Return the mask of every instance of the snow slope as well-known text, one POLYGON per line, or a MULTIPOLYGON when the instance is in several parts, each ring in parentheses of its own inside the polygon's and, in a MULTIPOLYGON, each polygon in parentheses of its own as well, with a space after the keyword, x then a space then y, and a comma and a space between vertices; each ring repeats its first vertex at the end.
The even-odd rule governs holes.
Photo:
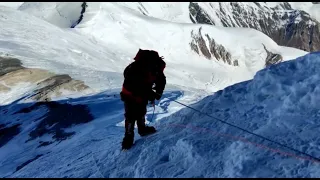
POLYGON ((303 10, 304 11, 309 13, 311 17, 315 19, 319 22, 320 22, 320 8, 319 4, 314 4, 311 2, 289 2, 293 9, 303 10))
MULTIPOLYGON (((231 84, 252 78, 255 73, 264 67, 267 54, 263 48, 263 44, 271 51, 281 54, 284 58, 284 60, 292 58, 292 54, 299 56, 307 54, 306 52, 292 49, 292 52, 288 52, 285 48, 280 47, 269 38, 262 33, 251 29, 228 28, 182 23, 175 23, 142 15, 141 13, 128 7, 130 3, 88 3, 83 19, 79 25, 75 27, 76 32, 89 37, 93 41, 104 43, 103 52, 113 50, 118 59, 126 59, 127 61, 134 56, 137 51, 138 47, 144 49, 156 49, 162 56, 167 57, 168 67, 165 72, 168 76, 168 82, 175 85, 188 87, 190 83, 190 78, 193 82, 193 87, 197 89, 205 89, 211 92, 218 90, 231 84), (197 54, 190 49, 191 35, 191 31, 198 32, 201 26, 203 37, 206 33, 217 42, 225 47, 239 62, 239 67, 233 67, 220 62, 206 60, 204 57, 197 54), (180 81, 186 77, 191 77, 186 81, 180 81), (182 67, 178 69, 174 67, 182 67)), ((38 7, 45 6, 38 3, 24 9, 30 12, 35 11, 46 15, 46 11, 37 11, 38 7)), ((160 4, 150 2, 149 6, 154 8, 160 4)), ((94 61, 96 66, 102 67, 98 70, 104 70, 100 63, 94 61)), ((165 5, 172 8, 178 8, 178 5, 165 5)), ((60 25, 47 19, 46 20, 60 27, 60 25)), ((125 65, 121 63, 121 69, 125 65)), ((61 14, 66 14, 62 10, 61 14)), ((42 17, 40 14, 35 15, 42 17)), ((103 56, 104 60, 107 57, 103 56)), ((159 11, 155 11, 155 14, 159 11)), ((207 46, 209 47, 208 41, 207 46)), ((116 71, 121 72, 121 70, 116 71)))
POLYGON ((39 2, 24 2, 18 9, 25 12, 36 15, 37 16, 47 20, 48 21, 54 24, 59 25, 59 27, 65 28, 69 28, 78 21, 79 18, 81 13, 81 6, 82 2, 45 2, 47 3, 39 2))
POLYGON ((116 4, 135 10, 145 15, 159 19, 180 23, 191 23, 189 15, 189 11, 188 6, 189 6, 189 2, 117 2, 116 4))
MULTIPOLYGON (((177 177, 181 176, 206 177, 250 176, 239 162, 245 163, 246 158, 232 162, 234 157, 240 158, 239 154, 232 156, 235 147, 245 146, 210 137, 206 134, 196 133, 185 127, 187 121, 206 128, 213 126, 209 120, 188 110, 169 116, 183 107, 173 102, 175 100, 188 104, 198 101, 205 96, 232 84, 252 79, 256 72, 263 68, 267 54, 262 44, 270 51, 281 54, 287 60, 306 54, 306 52, 290 48, 279 46, 262 33, 255 30, 243 28, 227 28, 185 23, 176 23, 185 19, 185 12, 174 11, 175 6, 168 6, 169 15, 158 18, 170 18, 166 20, 146 16, 122 3, 90 3, 80 24, 73 29, 67 28, 80 10, 70 3, 43 3, 22 4, 19 11, 12 8, 0 7, 0 55, 8 54, 21 60, 26 67, 46 69, 56 73, 68 74, 74 78, 82 80, 98 93, 71 99, 67 99, 69 95, 56 98, 57 102, 53 108, 46 104, 39 105, 31 111, 25 107, 33 107, 34 103, 14 100, 5 101, 1 98, 0 114, 0 131, 5 126, 20 124, 21 131, 0 148, 0 177, 177 177), (122 72, 125 66, 129 64, 139 48, 157 49, 164 56, 167 63, 165 72, 168 82, 164 96, 157 104, 155 112, 157 116, 152 120, 152 108, 148 108, 147 120, 162 130, 157 135, 137 141, 142 146, 137 146, 123 156, 118 152, 123 134, 123 105, 118 96, 122 82, 122 72), (223 45, 239 62, 239 66, 232 66, 215 59, 208 60, 203 55, 190 51, 191 31, 198 32, 200 28, 203 35, 207 34, 219 44, 223 45), (56 139, 54 132, 49 131, 39 135, 35 139, 28 141, 32 133, 49 116, 60 121, 56 124, 47 124, 44 129, 67 125, 64 129, 66 133, 76 132, 65 140, 56 139), (57 7, 60 14, 66 15, 65 22, 55 12, 57 7), (85 120, 85 122, 73 124, 68 121, 85 120), (172 122, 178 123, 180 128, 174 125, 167 127, 172 122), (227 163, 223 169, 222 159, 227 158, 223 162, 227 163), (88 121, 78 117, 89 117, 88 121)), ((0 95, 4 97, 10 95, 16 99, 33 90, 30 84, 19 84, 12 93, 0 95)), ((241 117, 235 108, 243 104, 224 104, 213 98, 211 108, 218 108, 220 103, 235 111, 234 116, 241 117)), ((289 173, 276 172, 277 176, 298 176, 292 167, 288 165, 289 173)), ((252 121, 250 128, 254 128, 261 122, 257 119, 252 121)), ((241 94, 238 98, 245 98, 247 94, 241 94)), ((275 165, 267 162, 266 167, 275 165)), ((157 12, 155 5, 153 10, 157 12)), ((252 106, 258 109, 262 107, 252 106)), ((310 73, 314 73, 311 68, 310 73)))
POLYGON ((0 6, 4 6, 9 7, 16 9, 17 9, 25 2, 0 2, 0 6))
MULTIPOLYGON (((168 117, 160 119, 154 123, 160 131, 155 135, 140 139, 136 134, 136 145, 129 151, 121 153, 119 149, 122 136, 122 128, 114 126, 119 121, 118 115, 121 104, 119 100, 105 97, 106 93, 94 96, 77 99, 69 99, 69 105, 84 104, 89 106, 92 114, 98 119, 88 124, 75 127, 80 133, 76 135, 71 140, 59 143, 53 149, 52 145, 34 150, 32 155, 25 152, 19 155, 4 154, 2 149, 1 175, 9 177, 320 177, 319 162, 276 145, 219 122, 202 114, 198 114, 192 110, 185 108, 168 117), (12 161, 19 163, 38 156, 44 154, 14 173, 11 169, 17 166, 12 161), (112 108, 107 112, 102 112, 107 105, 112 108)), ((320 53, 313 53, 300 58, 275 65, 258 72, 253 80, 236 84, 205 98, 191 106, 203 112, 266 137, 319 158, 319 145, 320 141, 318 137, 319 115, 320 110, 317 105, 320 95, 319 77, 320 53)), ((165 98, 157 105, 165 107, 164 99, 171 97, 175 99, 180 92, 166 92, 165 98)), ((17 138, 4 148, 11 149, 23 139, 17 138)), ((17 108, 19 105, 13 105, 11 109, 17 108)), ((148 109, 149 116, 153 109, 148 109)))
POLYGON ((313 18, 315 18, 319 23, 320 21, 320 4, 314 4, 308 11, 313 18))

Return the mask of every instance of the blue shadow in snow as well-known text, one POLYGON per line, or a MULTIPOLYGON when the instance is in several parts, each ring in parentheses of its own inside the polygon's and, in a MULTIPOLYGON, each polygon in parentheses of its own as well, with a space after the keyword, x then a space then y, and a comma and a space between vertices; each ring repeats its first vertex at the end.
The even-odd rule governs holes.
MULTIPOLYGON (((77 132, 65 132, 64 129, 69 128, 76 125, 88 123, 98 118, 102 117, 108 120, 106 125, 113 126, 122 121, 124 116, 124 105, 120 98, 119 92, 102 92, 97 94, 82 97, 65 99, 61 100, 41 102, 21 103, 20 101, 27 97, 21 98, 7 105, 0 106, 0 129, 2 140, 0 143, 0 147, 4 145, 21 132, 23 131, 23 125, 34 122, 37 122, 37 126, 29 132, 29 139, 25 142, 37 140, 37 138, 50 133, 56 141, 63 141, 74 135, 77 132)), ((162 109, 162 112, 154 115, 154 119, 157 114, 162 114, 168 112, 168 107, 171 101, 175 100, 184 94, 180 91, 165 91, 161 100, 156 102, 156 105, 162 109)), ((151 119, 153 109, 148 108, 147 119, 151 119)), ((44 146, 54 142, 44 142, 40 146, 44 146)))
MULTIPOLYGON (((15 101, 10 104, 0 106, 0 147, 4 145, 21 132, 31 123, 37 123, 36 127, 30 130, 29 135, 28 133, 29 138, 26 142, 35 140, 47 134, 52 135, 53 141, 63 141, 74 135, 77 132, 65 132, 64 130, 76 125, 89 123, 102 116, 108 116, 114 113, 119 113, 123 108, 123 104, 119 97, 118 93, 107 93, 103 92, 98 94, 84 97, 66 99, 54 101, 32 102, 25 103, 19 102, 30 96, 26 96, 15 101)), ((53 142, 43 142, 47 145, 53 142)))
POLYGON ((153 116, 153 107, 148 107, 148 110, 146 115, 146 119, 151 122, 155 122, 154 121, 157 117, 157 115, 164 114, 168 113, 168 108, 172 101, 176 100, 182 96, 184 95, 183 91, 165 91, 161 99, 155 103, 156 106, 161 108, 162 112, 155 112, 153 116))

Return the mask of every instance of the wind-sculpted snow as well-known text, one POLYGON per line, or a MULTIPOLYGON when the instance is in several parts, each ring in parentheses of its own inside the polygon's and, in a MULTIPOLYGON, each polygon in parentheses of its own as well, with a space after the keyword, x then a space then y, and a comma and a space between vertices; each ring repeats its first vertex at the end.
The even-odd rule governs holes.
MULTIPOLYGON (((319 166, 320 162, 249 134, 237 129, 221 123, 205 115, 186 108, 153 123, 159 131, 155 134, 145 138, 140 138, 136 133, 136 145, 127 152, 120 152, 120 146, 122 129, 113 125, 121 120, 113 109, 105 114, 100 114, 103 109, 100 103, 109 102, 113 108, 116 101, 106 101, 96 96, 80 100, 73 99, 70 104, 87 103, 92 111, 98 118, 91 123, 91 128, 87 128, 66 144, 60 143, 49 153, 42 156, 7 177, 316 177, 320 176, 319 166)), ((270 66, 269 68, 259 71, 253 80, 236 84, 205 98, 191 106, 203 112, 255 133, 284 144, 317 157, 320 157, 319 150, 320 139, 318 138, 319 114, 320 110, 317 105, 320 95, 320 78, 318 68, 320 68, 320 53, 313 53, 297 59, 270 66)), ((152 113, 152 109, 148 109, 148 114, 152 113)), ((29 159, 24 159, 21 164, 29 159)), ((36 155, 28 158, 33 159, 36 155)))
MULTIPOLYGON (((0 144, 0 177, 320 177, 319 164, 306 157, 230 127, 182 106, 177 101, 189 105, 218 90, 218 92, 191 106, 196 109, 297 149, 319 157, 318 121, 319 117, 319 109, 316 104, 319 100, 319 54, 311 54, 296 60, 288 61, 307 53, 296 49, 277 45, 273 40, 259 31, 248 28, 230 28, 188 23, 189 14, 181 6, 171 3, 158 3, 159 8, 152 3, 89 3, 81 17, 81 4, 74 6, 69 2, 55 3, 25 3, 17 9, 0 7, 0 55, 21 60, 21 62, 4 63, 3 76, 0 83, 1 96, 6 98, 0 107, 0 130, 2 134, 0 144), (132 60, 139 48, 157 50, 164 57, 167 64, 165 71, 167 83, 163 97, 156 104, 155 110, 151 107, 147 108, 147 123, 156 126, 159 132, 144 139, 135 134, 136 145, 127 152, 120 152, 122 138, 124 133, 123 122, 123 103, 119 98, 123 77, 123 70, 132 60), (70 95, 64 94, 49 101, 40 102, 25 101, 34 89, 35 83, 20 84, 10 88, 8 82, 15 84, 10 73, 14 70, 20 71, 20 66, 33 69, 22 73, 31 73, 34 81, 41 77, 33 77, 35 71, 45 80, 39 84, 50 88, 38 89, 47 93, 60 82, 68 81, 72 78, 80 81, 99 92, 88 94, 77 93, 70 95), (191 32, 199 32, 200 28, 203 37, 200 44, 210 49, 210 58, 206 58, 203 53, 193 52, 190 46, 192 41, 191 32), (73 28, 68 27, 74 22, 79 22, 82 16, 81 22, 73 28), (270 67, 261 71, 266 65, 270 67), (68 17, 63 20, 61 15, 68 17)), ((68 85, 78 87, 77 81, 68 85)))
POLYGON ((70 28, 74 26, 78 23, 83 8, 81 7, 83 3, 81 2, 49 2, 45 3, 39 2, 24 2, 18 9, 27 13, 33 14, 44 19, 45 19, 51 23, 57 25, 58 27, 65 28, 70 28))
MULTIPOLYGON (((312 155, 318 158, 320 157, 319 148, 320 140, 318 126, 320 125, 319 116, 320 109, 318 105, 320 94, 320 78, 319 74, 320 60, 320 53, 314 53, 300 58, 294 61, 288 61, 259 71, 253 80, 231 86, 197 103, 194 107, 206 113, 243 128, 312 155)), ((210 172, 208 167, 198 169, 208 177, 319 177, 320 173, 319 168, 320 162, 277 145, 271 143, 219 122, 188 109, 183 109, 182 111, 162 120, 161 128, 174 125, 182 128, 178 139, 175 133, 175 139, 183 140, 193 145, 194 151, 201 155, 202 161, 194 160, 215 168, 210 172), (279 153, 271 152, 260 144, 283 152, 279 153), (256 143, 258 147, 241 139, 243 138, 256 143), (287 157, 286 153, 292 154, 287 157), (194 132, 198 130, 203 132, 194 132)), ((173 134, 173 130, 168 130, 168 134, 173 134)), ((159 142, 154 139, 154 143, 159 142)))
MULTIPOLYGON (((43 155, 39 160, 44 157, 49 157, 51 153, 55 154, 60 151, 68 147, 72 147, 84 140, 84 143, 98 142, 106 138, 113 141, 115 143, 105 143, 106 147, 119 149, 120 138, 123 134, 123 128, 120 123, 123 119, 123 104, 118 94, 119 89, 114 90, 86 97, 71 99, 50 102, 30 103, 21 103, 21 101, 16 101, 8 105, 0 106, 1 120, 0 132, 4 133, 1 140, 0 159, 1 166, 0 173, 0 177, 8 176, 16 171, 19 172, 33 164, 38 162, 33 158, 39 154, 43 155), (97 136, 102 133, 101 139, 97 136)), ((147 117, 150 122, 146 123, 154 123, 161 118, 165 117, 182 108, 170 102, 180 97, 184 94, 180 91, 169 91, 164 93, 162 100, 156 103, 156 109, 153 121, 151 120, 152 110, 149 106, 147 117)), ((188 98, 188 93, 183 96, 188 98)), ((70 158, 68 164, 72 163, 70 158)), ((100 148, 105 148, 103 144, 100 148)), ((49 171, 47 176, 51 176, 49 171)), ((53 160, 51 163, 56 164, 53 160)), ((72 153, 78 154, 76 151, 72 153)))

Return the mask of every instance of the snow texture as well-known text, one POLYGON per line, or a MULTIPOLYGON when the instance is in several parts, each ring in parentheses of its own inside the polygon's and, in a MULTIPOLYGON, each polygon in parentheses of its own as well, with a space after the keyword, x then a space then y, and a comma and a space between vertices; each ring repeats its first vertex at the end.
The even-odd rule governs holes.
MULTIPOLYGON (((78 121, 83 123, 73 124, 63 129, 66 134, 72 134, 64 140, 58 140, 49 132, 30 140, 30 132, 38 128, 51 110, 48 105, 34 106, 34 102, 27 102, 22 98, 34 89, 34 84, 23 83, 11 88, 9 93, 0 93, 0 130, 16 125, 18 134, 11 134, 6 138, 11 139, 0 147, 0 177, 87 177, 91 178, 104 177, 320 177, 319 162, 310 160, 306 157, 216 121, 203 114, 198 113, 175 102, 181 102, 208 114, 315 156, 320 157, 318 131, 320 110, 317 104, 320 94, 320 53, 306 54, 306 52, 278 45, 268 37, 259 31, 247 28, 232 28, 195 24, 190 23, 187 3, 161 3, 89 2, 80 24, 71 29, 71 25, 81 16, 81 3, 62 2, 36 3, 26 2, 18 5, 4 4, 11 7, 0 6, 0 55, 7 55, 20 59, 25 67, 40 68, 61 74, 69 74, 72 78, 81 80, 97 92, 89 94, 66 95, 56 99, 56 108, 68 106, 69 113, 58 122, 78 121), (124 132, 123 125, 123 104, 118 97, 123 79, 122 71, 130 62, 139 48, 146 49, 156 49, 166 60, 167 85, 163 96, 156 104, 154 118, 152 107, 148 107, 147 123, 153 125, 159 130, 156 134, 143 138, 135 135, 135 145, 127 152, 119 151, 124 132), (189 44, 192 40, 191 32, 198 32, 201 27, 203 35, 207 34, 219 44, 223 45, 230 54, 239 61, 239 66, 235 67, 214 59, 210 60, 192 51, 189 44), (267 56, 264 46, 271 52, 282 55, 285 62, 265 68, 265 60, 267 56), (87 121, 78 117, 82 113, 91 118, 87 121), (73 111, 79 107, 89 111, 73 111)), ((47 129, 54 128, 57 124, 43 127, 47 129)))
MULTIPOLYGON (((3 28, 0 37, 0 50, 4 53, 12 54, 21 60, 26 67, 41 68, 57 73, 69 74, 72 78, 82 80, 89 86, 97 91, 121 87, 123 69, 129 64, 139 48, 146 49, 155 49, 166 58, 167 65, 166 72, 168 79, 168 84, 185 88, 189 88, 192 81, 192 88, 206 91, 211 93, 238 82, 251 79, 257 71, 264 67, 267 55, 263 45, 270 51, 281 54, 284 60, 307 54, 306 52, 294 49, 287 51, 261 32, 252 29, 242 28, 229 28, 182 23, 175 23, 145 16, 132 9, 122 6, 117 3, 88 3, 82 22, 73 29, 63 27, 55 22, 63 22, 59 18, 49 21, 54 17, 59 17, 50 10, 57 6, 61 7, 59 12, 63 14, 74 12, 70 17, 75 17, 80 14, 75 11, 68 11, 68 6, 77 7, 66 3, 25 3, 19 7, 23 12, 2 8, 0 13, 4 16, 0 19, 3 28), (190 45, 191 39, 191 31, 197 32, 201 26, 203 35, 207 34, 217 42, 225 47, 239 63, 239 67, 234 67, 216 60, 208 60, 203 56, 191 51, 190 45), (35 17, 29 16, 25 12, 36 12, 37 17, 46 17, 47 13, 50 14, 50 18, 45 18, 49 23, 35 17), (41 11, 43 7, 47 8, 41 11)), ((79 13, 81 7, 79 4, 79 13)))
MULTIPOLYGON (((1 175, 11 177, 320 177, 319 162, 287 149, 251 135, 239 130, 221 123, 213 119, 186 108, 164 118, 157 115, 164 113, 166 108, 177 107, 172 101, 181 95, 181 92, 173 92, 167 91, 162 99, 157 105, 156 115, 152 123, 159 130, 157 134, 142 139, 136 134, 136 145, 127 152, 120 152, 120 145, 123 129, 117 126, 122 115, 122 104, 120 100, 115 98, 106 98, 106 94, 97 95, 75 99, 69 99, 68 103, 73 105, 80 104, 88 105, 96 119, 89 124, 80 125, 68 130, 77 130, 77 134, 67 141, 52 144, 36 151, 32 150, 32 142, 21 146, 22 139, 16 138, 1 149, 1 156, 2 162, 1 175), (31 162, 16 172, 12 172, 12 168, 16 166, 14 162, 24 162, 35 157, 40 154, 46 154, 31 162), (167 106, 170 99, 172 107, 167 106), (24 152, 18 152, 21 147, 24 152), (26 153, 30 150, 34 153, 26 153)), ((317 157, 320 157, 318 131, 320 110, 317 105, 320 95, 320 77, 318 69, 320 65, 320 53, 313 53, 297 59, 272 66, 257 73, 253 80, 236 84, 205 98, 191 106, 203 112, 243 128, 317 157)), ((151 118, 152 108, 149 108, 147 117, 151 118)))

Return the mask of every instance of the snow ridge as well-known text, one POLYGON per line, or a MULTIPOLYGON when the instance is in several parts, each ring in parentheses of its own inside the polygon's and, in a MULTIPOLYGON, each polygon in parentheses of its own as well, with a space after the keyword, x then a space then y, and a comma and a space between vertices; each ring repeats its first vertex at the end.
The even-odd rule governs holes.
MULTIPOLYGON (((196 113, 175 102, 180 102, 215 117, 314 156, 319 157, 319 108, 318 104, 320 95, 320 55, 278 45, 271 38, 259 31, 249 28, 236 28, 197 24, 192 24, 189 15, 189 3, 142 3, 110 2, 88 3, 82 21, 73 28, 69 28, 79 21, 83 2, 65 2, 33 3, 25 2, 18 9, 12 8, 0 7, 0 55, 20 59, 22 64, 11 65, 15 68, 43 69, 63 76, 54 77, 80 80, 94 90, 91 94, 80 93, 71 98, 66 91, 49 102, 31 102, 18 98, 30 93, 36 84, 26 82, 12 86, 1 78, 12 78, 6 70, 0 78, 0 89, 13 90, 5 93, 0 92, 1 97, 11 97, 5 101, 1 98, 0 113, 0 132, 5 135, 5 141, 0 140, 0 177, 320 177, 319 164, 293 152, 216 121, 202 114, 196 113), (147 123, 155 126, 160 131, 152 136, 141 138, 135 135, 136 145, 130 151, 120 152, 120 145, 123 135, 123 103, 119 98, 123 77, 122 71, 130 62, 139 48, 146 49, 155 49, 164 57, 167 64, 165 71, 168 81, 163 97, 156 103, 154 119, 150 119, 154 108, 147 106, 147 123), (192 50, 191 42, 197 45, 198 53, 192 50), (191 34, 200 31, 195 41, 191 34), (199 48, 207 48, 206 52, 199 48)), ((283 3, 264 3, 261 9, 279 6, 283 8, 283 3)), ((257 3, 238 3, 243 7, 257 7, 257 3)), ((210 4, 201 4, 207 5, 206 14, 214 13, 210 4)), ((237 23, 231 19, 228 23, 237 23)))

